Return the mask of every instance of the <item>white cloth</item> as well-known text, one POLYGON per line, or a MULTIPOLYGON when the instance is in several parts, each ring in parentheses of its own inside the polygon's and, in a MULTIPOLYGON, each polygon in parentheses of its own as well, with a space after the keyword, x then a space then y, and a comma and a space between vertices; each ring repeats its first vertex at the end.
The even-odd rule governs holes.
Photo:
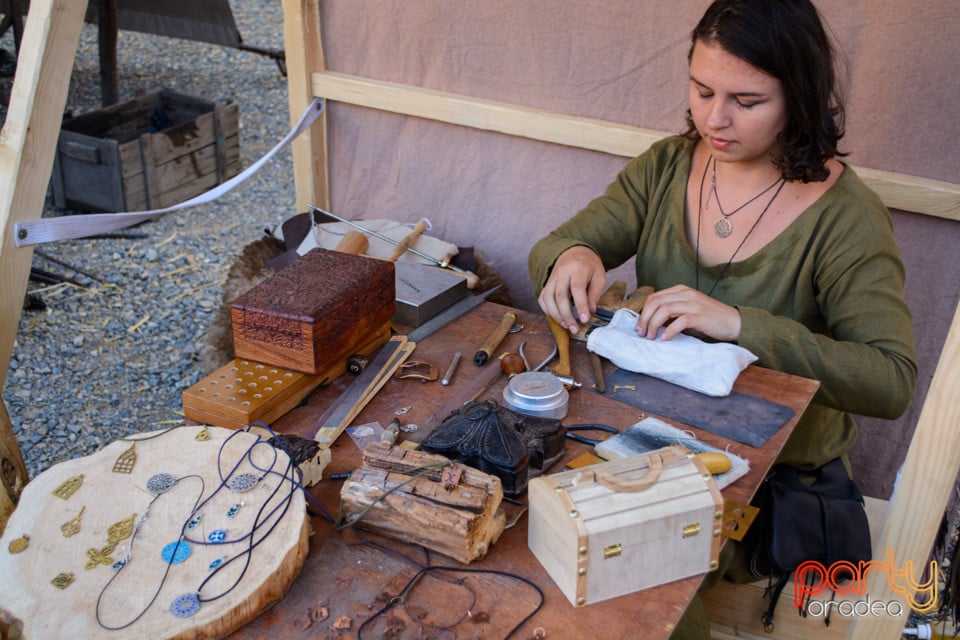
POLYGON ((719 490, 723 489, 748 473, 750 468, 749 460, 730 452, 721 450, 699 440, 690 432, 683 431, 656 418, 647 417, 631 426, 623 432, 595 445, 596 454, 607 460, 617 459, 630 455, 635 455, 673 445, 680 445, 695 453, 718 452, 727 455, 731 462, 731 469, 723 473, 713 476, 719 490))
MULTIPOLYGON (((334 249, 348 231, 355 230, 353 226, 340 222, 332 222, 314 225, 311 233, 307 234, 297 249, 298 255, 304 255, 314 248, 334 249)), ((398 242, 402 241, 412 230, 415 223, 408 224, 386 219, 368 219, 355 221, 361 226, 398 242)), ((417 238, 411 247, 427 255, 441 260, 447 255, 455 255, 460 251, 456 245, 424 233, 417 238)), ((370 245, 363 255, 377 258, 386 259, 392 254, 395 245, 365 233, 370 245)), ((408 251, 397 259, 432 265, 436 263, 408 251)))
POLYGON ((649 375, 710 396, 724 396, 729 394, 739 373, 758 358, 748 350, 730 343, 708 343, 688 335, 680 334, 668 340, 646 338, 638 336, 635 329, 638 317, 635 312, 625 308, 617 311, 608 325, 594 329, 588 336, 587 349, 608 359, 622 369, 649 375))

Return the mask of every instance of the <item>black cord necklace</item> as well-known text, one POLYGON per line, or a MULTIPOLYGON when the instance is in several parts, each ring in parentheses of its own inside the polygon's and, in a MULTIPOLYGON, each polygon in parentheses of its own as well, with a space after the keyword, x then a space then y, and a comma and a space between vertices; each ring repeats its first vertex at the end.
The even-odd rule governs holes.
POLYGON ((709 209, 710 198, 712 197, 716 202, 722 216, 714 224, 713 228, 716 235, 721 238, 727 238, 733 231, 733 226, 729 219, 731 217, 749 205, 768 192, 780 183, 784 182, 784 177, 779 177, 767 187, 752 197, 744 203, 729 213, 724 210, 720 201, 717 186, 717 181, 716 160, 711 154, 706 165, 712 166, 711 173, 711 187, 704 208, 709 209))
MULTIPOLYGON (((778 179, 779 186, 770 199, 722 269, 717 279, 706 295, 711 296, 713 292, 726 273, 738 253, 778 196, 786 182, 782 177, 778 179)), ((696 266, 695 283, 697 291, 699 291, 700 262, 699 258, 700 236, 700 231, 702 219, 703 201, 703 191, 707 169, 710 165, 709 159, 706 164, 701 178, 698 196, 698 219, 695 252, 696 266)))

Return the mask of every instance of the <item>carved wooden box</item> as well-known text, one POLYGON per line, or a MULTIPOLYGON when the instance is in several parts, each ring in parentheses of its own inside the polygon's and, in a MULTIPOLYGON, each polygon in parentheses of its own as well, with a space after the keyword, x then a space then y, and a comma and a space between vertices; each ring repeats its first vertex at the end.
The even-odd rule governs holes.
POLYGON ((684 448, 670 447, 651 452, 533 479, 528 484, 529 508, 528 545, 553 580, 574 606, 582 606, 709 571, 716 566, 721 540, 722 498, 711 475, 699 460, 688 458, 684 448))
POLYGON ((239 297, 230 308, 236 356, 312 374, 321 373, 340 360, 350 355, 389 325, 396 306, 394 264, 387 261, 317 248, 311 251, 239 297))

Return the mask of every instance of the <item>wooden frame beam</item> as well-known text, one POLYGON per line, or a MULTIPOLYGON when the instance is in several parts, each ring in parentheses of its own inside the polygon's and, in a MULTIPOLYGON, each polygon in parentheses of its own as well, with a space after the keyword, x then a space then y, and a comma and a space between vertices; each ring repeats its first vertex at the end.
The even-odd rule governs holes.
MULTIPOLYGON (((312 95, 330 100, 453 124, 628 157, 637 156, 655 142, 671 134, 611 122, 461 95, 327 71, 315 71, 312 75, 312 95)), ((853 167, 858 175, 879 194, 886 205, 891 208, 960 220, 960 185, 867 168, 853 167)))
MULTIPOLYGON (((321 32, 319 0, 283 0, 285 43, 297 43, 296 46, 285 46, 285 54, 288 82, 288 96, 291 122, 292 126, 313 100, 311 81, 311 72, 325 68, 321 32)), ((326 114, 324 113, 311 127, 292 142, 292 149, 296 195, 296 211, 305 212, 309 202, 330 210, 326 114)))
MULTIPOLYGON (((0 228, 3 234, 0 244, 0 388, 4 387, 27 286, 32 258, 32 247, 16 248, 13 237, 15 224, 40 217, 51 172, 74 59, 87 5, 87 0, 32 0, 25 27, 6 119, 0 137, 0 228)), ((5 405, 0 402, 0 485, 0 534, 4 529, 28 475, 5 405)))

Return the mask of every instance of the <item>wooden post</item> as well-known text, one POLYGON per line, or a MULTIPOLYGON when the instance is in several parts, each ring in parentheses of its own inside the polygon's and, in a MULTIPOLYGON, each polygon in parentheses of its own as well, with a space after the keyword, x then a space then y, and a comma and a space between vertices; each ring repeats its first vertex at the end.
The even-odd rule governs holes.
POLYGON ((115 104, 119 101, 117 44, 118 40, 118 11, 117 0, 97 0, 98 22, 98 39, 101 95, 101 105, 105 107, 115 104))
MULTIPOLYGON (((75 54, 87 4, 86 0, 33 0, 27 18, 6 120, 0 135, 0 228, 3 234, 0 244, 0 388, 4 387, 28 280, 32 257, 32 247, 16 248, 14 240, 14 225, 19 222, 40 218, 51 171, 75 54)), ((0 534, 4 528, 28 476, 6 407, 0 409, 0 484, 0 534)))
MULTIPOLYGON (((942 515, 949 501, 960 466, 960 405, 956 402, 960 391, 960 305, 958 305, 921 412, 887 515, 880 538, 874 549, 874 558, 886 562, 888 552, 892 550, 895 560, 889 571, 902 570, 912 562, 911 580, 920 580, 929 557, 942 515)), ((848 639, 869 638, 894 640, 900 637, 910 609, 903 596, 894 592, 886 571, 871 571, 868 575, 867 592, 872 603, 898 600, 902 605, 903 616, 897 617, 889 615, 854 617, 847 633, 848 639)), ((902 577, 898 584, 906 587, 902 577)))
MULTIPOLYGON (((283 0, 285 52, 288 83, 288 95, 291 124, 295 123, 314 98, 312 91, 312 72, 325 69, 322 43, 319 0, 283 0)), ((296 212, 307 211, 307 204, 311 203, 330 210, 327 144, 326 114, 324 113, 307 131, 292 142, 292 151, 296 192, 296 212)))

